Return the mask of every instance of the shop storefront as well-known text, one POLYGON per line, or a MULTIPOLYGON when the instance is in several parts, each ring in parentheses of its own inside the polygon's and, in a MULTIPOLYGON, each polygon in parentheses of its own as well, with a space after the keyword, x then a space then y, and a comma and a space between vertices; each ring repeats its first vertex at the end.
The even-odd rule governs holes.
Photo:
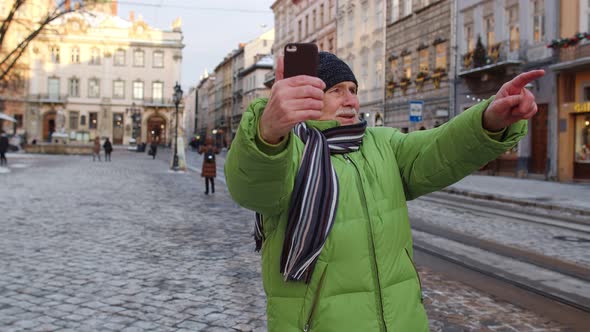
POLYGON ((574 160, 573 175, 574 179, 586 179, 590 180, 590 103, 581 104, 577 103, 574 107, 574 160), (582 109, 587 110, 586 112, 581 112, 582 109))
POLYGON ((550 67, 557 73, 557 88, 559 105, 558 126, 558 175, 559 181, 590 181, 590 42, 582 42, 572 47, 555 49, 558 53, 560 62, 550 67))

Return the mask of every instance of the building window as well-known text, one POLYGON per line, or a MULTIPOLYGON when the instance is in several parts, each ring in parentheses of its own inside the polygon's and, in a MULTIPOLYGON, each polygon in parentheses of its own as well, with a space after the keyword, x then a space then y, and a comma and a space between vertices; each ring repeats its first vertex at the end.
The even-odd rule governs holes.
POLYGON ((88 82, 88 97, 92 98, 96 98, 100 97, 100 80, 96 78, 90 78, 88 82))
POLYGON ((442 68, 446 70, 447 64, 447 43, 445 42, 436 45, 436 54, 435 67, 438 68, 442 68))
POLYGON ((158 68, 163 68, 164 66, 164 53, 161 51, 155 51, 153 54, 153 67, 158 68))
POLYGON ((156 102, 160 102, 160 104, 163 100, 163 83, 161 82, 153 82, 152 85, 152 97, 155 103, 156 102))
POLYGON ((125 97, 125 82, 122 80, 117 80, 113 81, 113 98, 118 99, 124 99, 125 97))
POLYGON ((545 36, 545 29, 544 25, 545 21, 544 10, 544 0, 532 0, 533 16, 533 40, 538 43, 538 42, 542 42, 545 36))
POLYGON ((89 128, 92 129, 96 129, 98 126, 98 116, 97 112, 90 112, 89 115, 89 128))
POLYGON ((78 129, 79 113, 78 111, 70 111, 69 114, 69 126, 71 130, 76 130, 78 129))
POLYGON ((412 0, 403 0, 404 2, 404 10, 403 15, 404 17, 410 15, 412 12, 412 0))
POLYGON ((320 7, 320 27, 323 27, 324 23, 324 4, 321 4, 320 7))
POLYGON ((140 50, 135 50, 133 54, 134 64, 135 67, 143 67, 145 63, 145 56, 144 51, 140 50))
POLYGON ((486 37, 488 48, 492 46, 495 42, 495 26, 494 15, 489 15, 491 16, 487 16, 484 20, 485 21, 486 37))
POLYGON ((96 48, 92 48, 91 50, 90 59, 89 63, 92 65, 100 65, 101 62, 100 49, 96 48))
POLYGON ((392 80, 397 80, 399 73, 398 74, 399 68, 399 64, 398 59, 392 59, 390 62, 390 69, 392 76, 392 80))
POLYGON ((140 81, 134 81, 133 84, 133 99, 140 100, 142 100, 144 97, 144 82, 140 81))
MULTIPOLYGON (((398 20, 400 16, 400 0, 394 0, 393 1, 392 5, 391 18, 391 22, 394 22, 398 20)), ((402 1, 404 0, 401 0, 402 1)))
POLYGON ((316 19, 317 13, 315 9, 312 12, 312 29, 311 29, 313 33, 317 28, 317 21, 316 19))
POLYGON ((428 72, 429 70, 429 53, 428 49, 423 49, 419 51, 419 72, 428 72))
POLYGON ((411 67, 412 63, 412 60, 411 55, 405 55, 403 58, 403 73, 406 79, 411 79, 412 71, 411 67))
POLYGON ((85 115, 81 115, 80 120, 80 125, 82 126, 86 126, 86 117, 85 115))
POLYGON ((518 5, 507 8, 507 13, 506 17, 508 18, 509 44, 510 51, 515 51, 519 49, 520 37, 518 15, 518 5))
POLYGON ((57 46, 52 46, 50 49, 51 63, 58 64, 60 63, 60 48, 57 46))
POLYGON ((468 52, 470 52, 474 50, 475 44, 473 25, 471 22, 470 24, 466 24, 464 27, 465 35, 466 47, 468 52))
POLYGON ((75 47, 71 49, 71 62, 72 64, 76 64, 80 63, 80 49, 77 47, 75 47))
POLYGON ((303 39, 302 32, 302 22, 300 19, 298 22, 298 38, 299 40, 303 39))
POLYGON ((79 97, 80 95, 80 83, 78 78, 70 78, 69 83, 69 96, 72 97, 79 97))
POLYGON ((334 40, 333 38, 329 38, 329 42, 328 44, 329 46, 328 51, 332 53, 334 53, 334 40))
POLYGON ((125 66, 125 50, 119 49, 115 51, 114 60, 114 65, 117 66, 125 66))
POLYGON ((49 79, 48 77, 48 95, 49 99, 53 99, 54 100, 59 98, 60 90, 60 82, 59 78, 50 77, 49 79))

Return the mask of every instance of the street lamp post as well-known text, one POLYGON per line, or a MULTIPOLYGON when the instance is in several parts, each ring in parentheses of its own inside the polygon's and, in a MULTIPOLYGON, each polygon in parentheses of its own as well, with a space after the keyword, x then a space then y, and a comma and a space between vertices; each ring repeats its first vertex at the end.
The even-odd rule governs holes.
POLYGON ((173 101, 175 105, 176 109, 176 117, 175 134, 174 151, 173 164, 172 168, 176 171, 179 169, 178 152, 177 144, 178 142, 178 120, 179 104, 181 100, 183 91, 177 81, 174 87, 173 101))

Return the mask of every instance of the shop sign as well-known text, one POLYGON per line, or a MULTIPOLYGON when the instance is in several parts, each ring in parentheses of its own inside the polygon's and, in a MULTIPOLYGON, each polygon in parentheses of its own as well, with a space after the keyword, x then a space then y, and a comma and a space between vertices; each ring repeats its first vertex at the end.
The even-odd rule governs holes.
POLYGON ((410 101, 410 114, 409 118, 410 122, 421 122, 422 120, 422 116, 424 105, 424 101, 410 101))
POLYGON ((573 109, 574 111, 574 113, 583 113, 590 112, 590 102, 587 102, 583 103, 574 103, 573 109))

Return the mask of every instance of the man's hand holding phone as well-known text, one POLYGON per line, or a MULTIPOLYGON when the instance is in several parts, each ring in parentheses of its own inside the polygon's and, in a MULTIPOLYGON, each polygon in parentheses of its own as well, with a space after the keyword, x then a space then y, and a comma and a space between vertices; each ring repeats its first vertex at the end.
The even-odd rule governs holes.
POLYGON ((323 102, 325 83, 320 79, 316 77, 305 75, 300 75, 288 78, 284 78, 284 61, 283 57, 278 57, 275 78, 275 82, 272 88, 270 97, 260 120, 259 129, 261 138, 266 142, 272 144, 278 144, 292 129, 297 123, 308 120, 316 120, 320 118, 322 114, 323 102))

